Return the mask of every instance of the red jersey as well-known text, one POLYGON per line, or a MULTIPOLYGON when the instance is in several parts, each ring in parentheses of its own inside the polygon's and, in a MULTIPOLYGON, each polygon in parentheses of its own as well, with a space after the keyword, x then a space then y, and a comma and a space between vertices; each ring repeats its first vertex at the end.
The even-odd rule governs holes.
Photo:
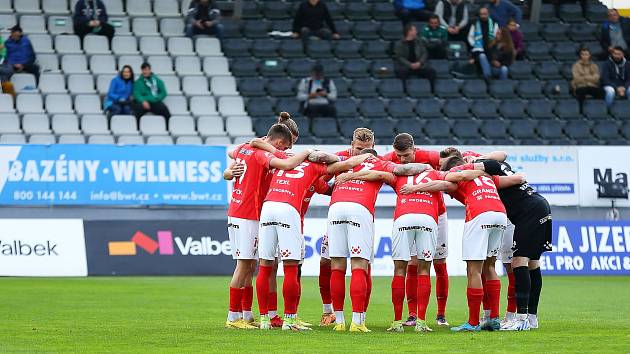
MULTIPOLYGON (((376 199, 383 182, 372 182, 355 180, 351 180, 343 184, 336 185, 333 191, 330 205, 339 202, 352 202, 360 204, 367 208, 373 215, 376 199)), ((357 172, 367 170, 381 171, 388 172, 393 172, 395 165, 391 162, 374 157, 370 157, 359 165, 353 168, 352 172, 357 172)))
MULTIPOLYGON (((260 192, 262 196, 266 196, 268 192, 272 179, 274 175, 277 171, 276 169, 269 169, 260 186, 260 192)), ((282 159, 287 159, 288 155, 285 151, 276 150, 274 154, 275 157, 282 159)))
POLYGON ((470 151, 465 151, 462 153, 462 157, 466 157, 470 156, 474 157, 478 157, 483 156, 480 154, 475 152, 468 150, 470 151))
MULTIPOLYGON (((436 170, 440 169, 439 161, 440 159, 439 152, 436 151, 426 150, 415 148, 414 163, 421 163, 428 164, 436 170)), ((438 208, 438 215, 442 215, 446 212, 446 208, 443 197, 442 193, 439 193, 438 208)), ((390 161, 394 163, 400 164, 398 157, 395 152, 396 151, 392 151, 383 156, 383 159, 390 161)))
MULTIPOLYGON (((422 163, 429 164, 433 168, 437 170, 441 169, 440 168, 439 163, 439 152, 435 151, 426 150, 415 148, 414 163, 422 163)), ((382 159, 393 162, 393 163, 400 164, 398 157, 395 152, 396 151, 391 151, 383 156, 382 159)))
MULTIPOLYGON (((485 212, 492 211, 506 213, 506 209, 500 199, 494 179, 486 176, 482 176, 470 181, 465 181, 459 182, 457 191, 450 194, 456 199, 465 205, 466 213, 466 222, 470 221, 480 214, 485 212)), ((474 169, 474 164, 465 164, 467 165, 457 166, 449 171, 454 172, 464 170, 470 170, 474 169)), ((449 172, 440 174, 444 178, 449 172)))
POLYGON ((266 191, 261 189, 260 181, 264 179, 269 169, 269 162, 275 158, 273 154, 257 149, 252 148, 249 144, 243 144, 236 148, 232 154, 236 162, 244 165, 245 169, 243 175, 235 179, 233 187, 231 200, 228 211, 228 216, 251 220, 259 220, 262 204, 266 191))
POLYGON ((301 213, 302 207, 305 197, 313 183, 317 181, 322 176, 327 174, 327 164, 308 162, 304 161, 294 169, 288 171, 278 170, 274 175, 272 179, 270 188, 265 201, 283 202, 292 205, 298 213, 301 213))
POLYGON ((401 188, 407 184, 415 185, 441 179, 440 173, 434 170, 429 170, 414 176, 404 176, 396 177, 393 187, 398 196, 396 207, 394 213, 394 220, 403 215, 410 214, 425 214, 430 216, 437 222, 440 214, 438 207, 441 199, 443 205, 442 192, 419 192, 405 195, 400 193, 401 188))

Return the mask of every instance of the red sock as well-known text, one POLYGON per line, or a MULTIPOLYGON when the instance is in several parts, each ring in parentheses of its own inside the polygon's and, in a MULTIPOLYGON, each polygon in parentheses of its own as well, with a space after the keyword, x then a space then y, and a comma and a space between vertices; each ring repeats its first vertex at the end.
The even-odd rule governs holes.
POLYGON ((352 272, 350 288, 350 295, 352 303, 352 311, 355 312, 360 313, 364 312, 365 308, 365 304, 367 292, 367 271, 363 269, 353 269, 352 272))
POLYGON ((366 280, 366 293, 365 304, 363 312, 367 312, 367 310, 369 303, 371 295, 372 287, 371 266, 369 263, 368 266, 366 280))
POLYGON ((409 315, 413 316, 417 315, 418 308, 417 297, 418 285, 417 280, 418 282, 417 274, 418 266, 414 265, 408 265, 407 267, 406 288, 405 286, 406 292, 407 302, 409 315))
POLYGON ((427 307, 429 302, 431 291, 431 284, 430 275, 420 275, 417 277, 418 289, 417 291, 418 295, 418 310, 417 314, 419 319, 425 320, 427 307))
POLYGON ((469 311, 469 318, 468 323, 473 326, 479 325, 479 316, 480 306, 484 296, 484 292, 483 288, 467 288, 467 300, 469 311))
POLYGON ((509 312, 515 313, 517 309, 516 302, 516 298, 515 281, 514 274, 513 272, 509 272, 508 274, 507 272, 508 280, 507 303, 507 307, 506 311, 509 312))
POLYGON ((276 311, 277 313, 277 292, 275 291, 271 292, 269 292, 269 294, 267 302, 268 311, 276 311))
POLYGON ((331 280, 331 269, 330 265, 326 266, 320 264, 319 282, 319 286, 321 298, 323 304, 330 304, 332 300, 331 299, 331 291, 330 286, 331 280))
POLYGON ((482 286, 484 289, 483 306, 483 311, 490 310, 490 300, 488 297, 488 293, 489 292, 485 291, 486 285, 486 279, 484 274, 482 272, 482 277, 481 275, 482 281, 482 286))
POLYGON ((394 309, 394 320, 397 321, 402 319, 402 314, 403 306, 405 295, 405 276, 399 276, 395 275, 392 279, 391 285, 392 293, 392 302, 394 309))
POLYGON ((345 272, 342 270, 332 269, 331 274, 331 283, 330 288, 333 307, 334 311, 343 311, 344 307, 345 295, 345 272))
POLYGON ((299 307, 299 305, 301 298, 301 276, 298 276, 297 280, 298 282, 298 287, 299 293, 298 291, 297 306, 295 307, 299 307))
POLYGON ((251 286, 247 286, 243 288, 242 303, 242 310, 245 311, 250 311, 252 310, 253 298, 253 287, 251 286))
POLYGON ((243 290, 242 288, 234 288, 230 287, 229 294, 229 311, 234 312, 241 312, 241 305, 243 290))
POLYGON ((500 305, 500 298, 501 284, 499 279, 495 280, 486 280, 486 288, 484 289, 484 293, 488 292, 488 297, 490 301, 490 317, 495 318, 499 317, 500 313, 499 309, 500 305))
POLYGON ((449 287, 449 281, 446 263, 433 263, 436 274, 436 287, 437 309, 437 316, 445 316, 445 310, 448 297, 449 287))
POLYGON ((290 265, 284 264, 283 268, 284 270, 283 294, 284 302, 284 314, 296 314, 299 294, 298 271, 298 266, 295 264, 290 265))
POLYGON ((260 314, 263 315, 268 313, 269 307, 269 299, 270 295, 269 290, 269 281, 271 274, 272 270, 272 266, 266 266, 260 265, 259 268, 258 275, 256 279, 256 292, 260 314))

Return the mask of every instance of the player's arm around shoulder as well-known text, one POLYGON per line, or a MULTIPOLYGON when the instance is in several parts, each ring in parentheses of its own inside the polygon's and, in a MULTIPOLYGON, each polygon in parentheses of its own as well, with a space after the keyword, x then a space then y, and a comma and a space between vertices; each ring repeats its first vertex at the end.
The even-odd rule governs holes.
POLYGON ((482 155, 475 159, 484 159, 493 160, 501 162, 505 161, 507 157, 507 152, 503 151, 495 151, 482 155))
POLYGON ((313 151, 310 155, 309 153, 308 160, 311 162, 318 163, 331 164, 337 162, 338 162, 342 159, 337 155, 332 154, 322 151, 313 151))
POLYGON ((253 138, 249 143, 251 147, 275 154, 277 149, 272 145, 266 142, 261 138, 253 138))
POLYGON ((475 169, 471 170, 466 170, 449 172, 449 173, 445 175, 444 180, 450 182, 454 183, 458 183, 464 181, 470 181, 475 179, 483 175, 485 175, 485 171, 480 169, 475 169))
POLYGON ((354 156, 344 160, 332 163, 327 166, 327 174, 336 174, 341 172, 350 170, 359 165, 369 158, 372 154, 362 154, 360 155, 354 156))
POLYGON ((392 185, 395 181, 395 176, 391 173, 382 171, 366 170, 365 171, 351 172, 342 173, 335 178, 335 184, 339 185, 347 182, 351 180, 359 180, 373 182, 381 182, 386 183, 392 185))
POLYGON ((407 164, 400 164, 396 165, 393 169, 393 174, 397 176, 406 176, 415 175, 423 172, 426 170, 431 168, 430 165, 421 163, 409 163, 407 164))
MULTIPOLYGON (((520 173, 516 173, 516 174, 508 176, 493 176, 498 179, 498 181, 497 188, 502 189, 507 188, 525 183, 526 183, 526 177, 524 174, 520 173)), ((496 185, 496 181, 495 179, 495 183, 496 185)))
POLYGON ((428 182, 415 185, 411 184, 405 184, 401 189, 401 194, 411 194, 419 192, 454 192, 457 188, 457 184, 447 181, 433 180, 428 182))
POLYGON ((274 157, 269 161, 269 167, 284 170, 289 170, 293 169, 302 163, 309 155, 313 150, 309 149, 300 152, 292 156, 285 159, 282 159, 274 157))

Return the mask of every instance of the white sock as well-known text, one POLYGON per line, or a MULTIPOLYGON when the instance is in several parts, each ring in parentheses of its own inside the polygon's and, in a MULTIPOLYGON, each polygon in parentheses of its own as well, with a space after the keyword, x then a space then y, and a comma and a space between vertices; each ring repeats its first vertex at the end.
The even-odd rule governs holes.
POLYGON ((243 311, 243 318, 245 321, 249 321, 253 320, 253 315, 252 311, 243 311))
POLYGON ((268 311, 268 314, 270 318, 273 318, 277 316, 277 311, 270 311, 272 310, 268 311))
POLYGON ((285 314, 284 317, 287 318, 295 318, 298 316, 295 314, 285 314))
POLYGON ((228 314, 228 321, 233 322, 237 320, 241 317, 239 312, 235 312, 229 311, 228 314))
POLYGON ((491 311, 489 310, 484 310, 484 316, 485 318, 489 318, 490 316, 491 311))
POLYGON ((323 313, 333 313, 333 311, 332 304, 323 304, 323 313))
POLYGON ((344 312, 342 311, 335 311, 336 322, 337 324, 341 324, 345 322, 344 316, 344 312))
POLYGON ((357 312, 353 312, 352 315, 352 322, 358 325, 361 325, 362 323, 362 313, 357 312))
POLYGON ((361 313, 361 323, 364 324, 366 320, 366 312, 362 312, 364 313, 361 313))

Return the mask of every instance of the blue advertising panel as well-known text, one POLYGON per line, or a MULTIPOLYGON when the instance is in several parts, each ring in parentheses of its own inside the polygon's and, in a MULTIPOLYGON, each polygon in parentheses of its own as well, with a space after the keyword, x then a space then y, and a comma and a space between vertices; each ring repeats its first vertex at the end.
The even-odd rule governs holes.
POLYGON ((0 204, 5 205, 228 205, 227 184, 222 177, 222 172, 226 167, 226 148, 206 146, 125 146, 103 145, 25 145, 25 146, 0 146, 0 204))
POLYGON ((545 274, 571 275, 630 275, 630 221, 554 221, 553 232, 553 251, 543 254, 541 261, 541 267, 545 274))

